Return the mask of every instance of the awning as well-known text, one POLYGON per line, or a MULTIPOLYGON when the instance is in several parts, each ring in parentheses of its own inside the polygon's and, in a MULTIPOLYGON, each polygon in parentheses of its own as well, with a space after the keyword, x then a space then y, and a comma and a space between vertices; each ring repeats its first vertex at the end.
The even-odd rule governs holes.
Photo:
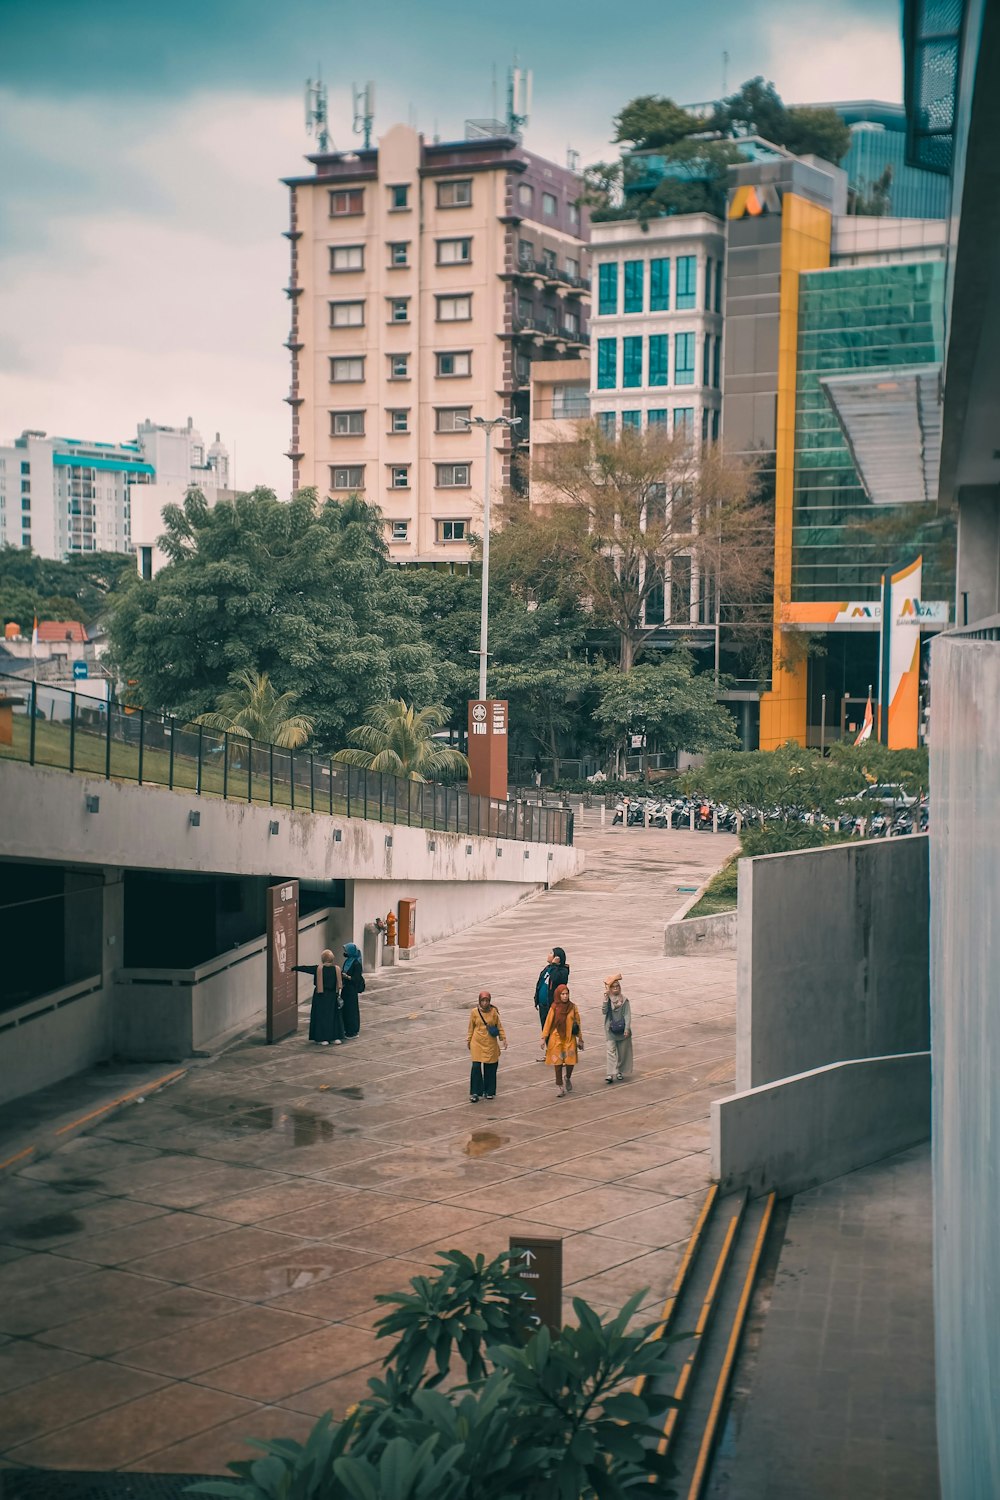
POLYGON ((819 378, 821 385, 839 421, 858 474, 868 496, 875 506, 933 502, 937 500, 942 436, 942 364, 929 363, 925 365, 819 378))

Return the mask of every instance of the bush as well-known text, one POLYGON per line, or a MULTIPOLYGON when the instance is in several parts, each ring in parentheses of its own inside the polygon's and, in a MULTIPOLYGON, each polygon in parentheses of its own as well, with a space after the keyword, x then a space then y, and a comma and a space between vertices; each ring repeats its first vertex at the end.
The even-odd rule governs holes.
POLYGON ((490 1263, 449 1251, 438 1278, 414 1278, 413 1293, 380 1298, 395 1308, 378 1324, 380 1337, 397 1336, 384 1379, 368 1381, 371 1393, 339 1424, 327 1412, 304 1445, 284 1439, 256 1443, 265 1456, 230 1464, 236 1478, 195 1484, 187 1493, 237 1500, 570 1500, 622 1500, 650 1482, 662 1493, 673 1464, 655 1450, 660 1428, 651 1421, 671 1400, 653 1392, 672 1364, 669 1341, 657 1338, 655 1325, 633 1329, 631 1323, 647 1293, 633 1295, 616 1316, 603 1322, 582 1298, 573 1301, 578 1326, 567 1326, 554 1338, 545 1327, 525 1339, 526 1298, 505 1254, 490 1263), (449 1394, 433 1387, 447 1374, 454 1353, 465 1367, 465 1383, 449 1394), (633 1393, 639 1379, 649 1399, 633 1393))

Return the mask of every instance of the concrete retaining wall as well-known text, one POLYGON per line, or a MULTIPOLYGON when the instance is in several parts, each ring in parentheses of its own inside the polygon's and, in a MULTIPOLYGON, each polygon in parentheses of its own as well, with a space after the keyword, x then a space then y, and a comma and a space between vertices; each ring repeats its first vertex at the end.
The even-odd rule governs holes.
POLYGON ((924 1052, 840 1062, 737 1094, 712 1104, 712 1167, 724 1193, 748 1187, 755 1196, 775 1189, 780 1195, 793 1194, 890 1155, 930 1137, 930 1052, 924 1052))
POLYGON ((914 834, 904 838, 853 842, 827 848, 744 859, 739 864, 736 1088, 746 1090, 844 1060, 920 1051, 929 1048, 928 888, 928 837, 914 834))
MULTIPOLYGON (((133 1061, 173 1061, 216 1050, 230 1037, 265 1020, 266 940, 263 936, 193 970, 127 969, 116 974, 114 989, 114 1055, 133 1061)), ((337 942, 331 931, 333 920, 343 914, 326 908, 301 919, 299 926, 299 963, 316 963, 323 949, 337 942)), ((300 999, 312 993, 307 976, 300 976, 300 999)))
POLYGON ((737 914, 735 910, 697 918, 675 918, 666 925, 664 932, 664 953, 668 956, 691 956, 735 950, 737 945, 737 914))

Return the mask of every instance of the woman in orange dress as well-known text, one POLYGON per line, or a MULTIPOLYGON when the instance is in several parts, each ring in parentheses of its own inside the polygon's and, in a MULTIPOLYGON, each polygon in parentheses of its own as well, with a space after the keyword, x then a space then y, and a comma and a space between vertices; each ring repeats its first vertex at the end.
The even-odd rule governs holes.
POLYGON ((580 1014, 576 1006, 571 1002, 568 985, 562 984, 556 988, 542 1031, 542 1043, 545 1064, 554 1067, 558 1098, 572 1092, 572 1072, 578 1061, 578 1054, 584 1047, 580 1014))

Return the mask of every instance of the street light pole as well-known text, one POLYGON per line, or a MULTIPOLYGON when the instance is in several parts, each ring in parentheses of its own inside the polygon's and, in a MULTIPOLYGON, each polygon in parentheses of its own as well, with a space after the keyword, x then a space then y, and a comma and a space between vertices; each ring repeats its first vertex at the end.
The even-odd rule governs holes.
POLYGON ((506 427, 512 430, 520 425, 520 417, 512 418, 501 416, 493 419, 474 417, 465 420, 465 426, 482 428, 485 437, 483 507, 483 539, 480 639, 478 654, 479 658, 479 699, 485 702, 487 695, 488 632, 491 478, 493 432, 498 427, 506 427))

